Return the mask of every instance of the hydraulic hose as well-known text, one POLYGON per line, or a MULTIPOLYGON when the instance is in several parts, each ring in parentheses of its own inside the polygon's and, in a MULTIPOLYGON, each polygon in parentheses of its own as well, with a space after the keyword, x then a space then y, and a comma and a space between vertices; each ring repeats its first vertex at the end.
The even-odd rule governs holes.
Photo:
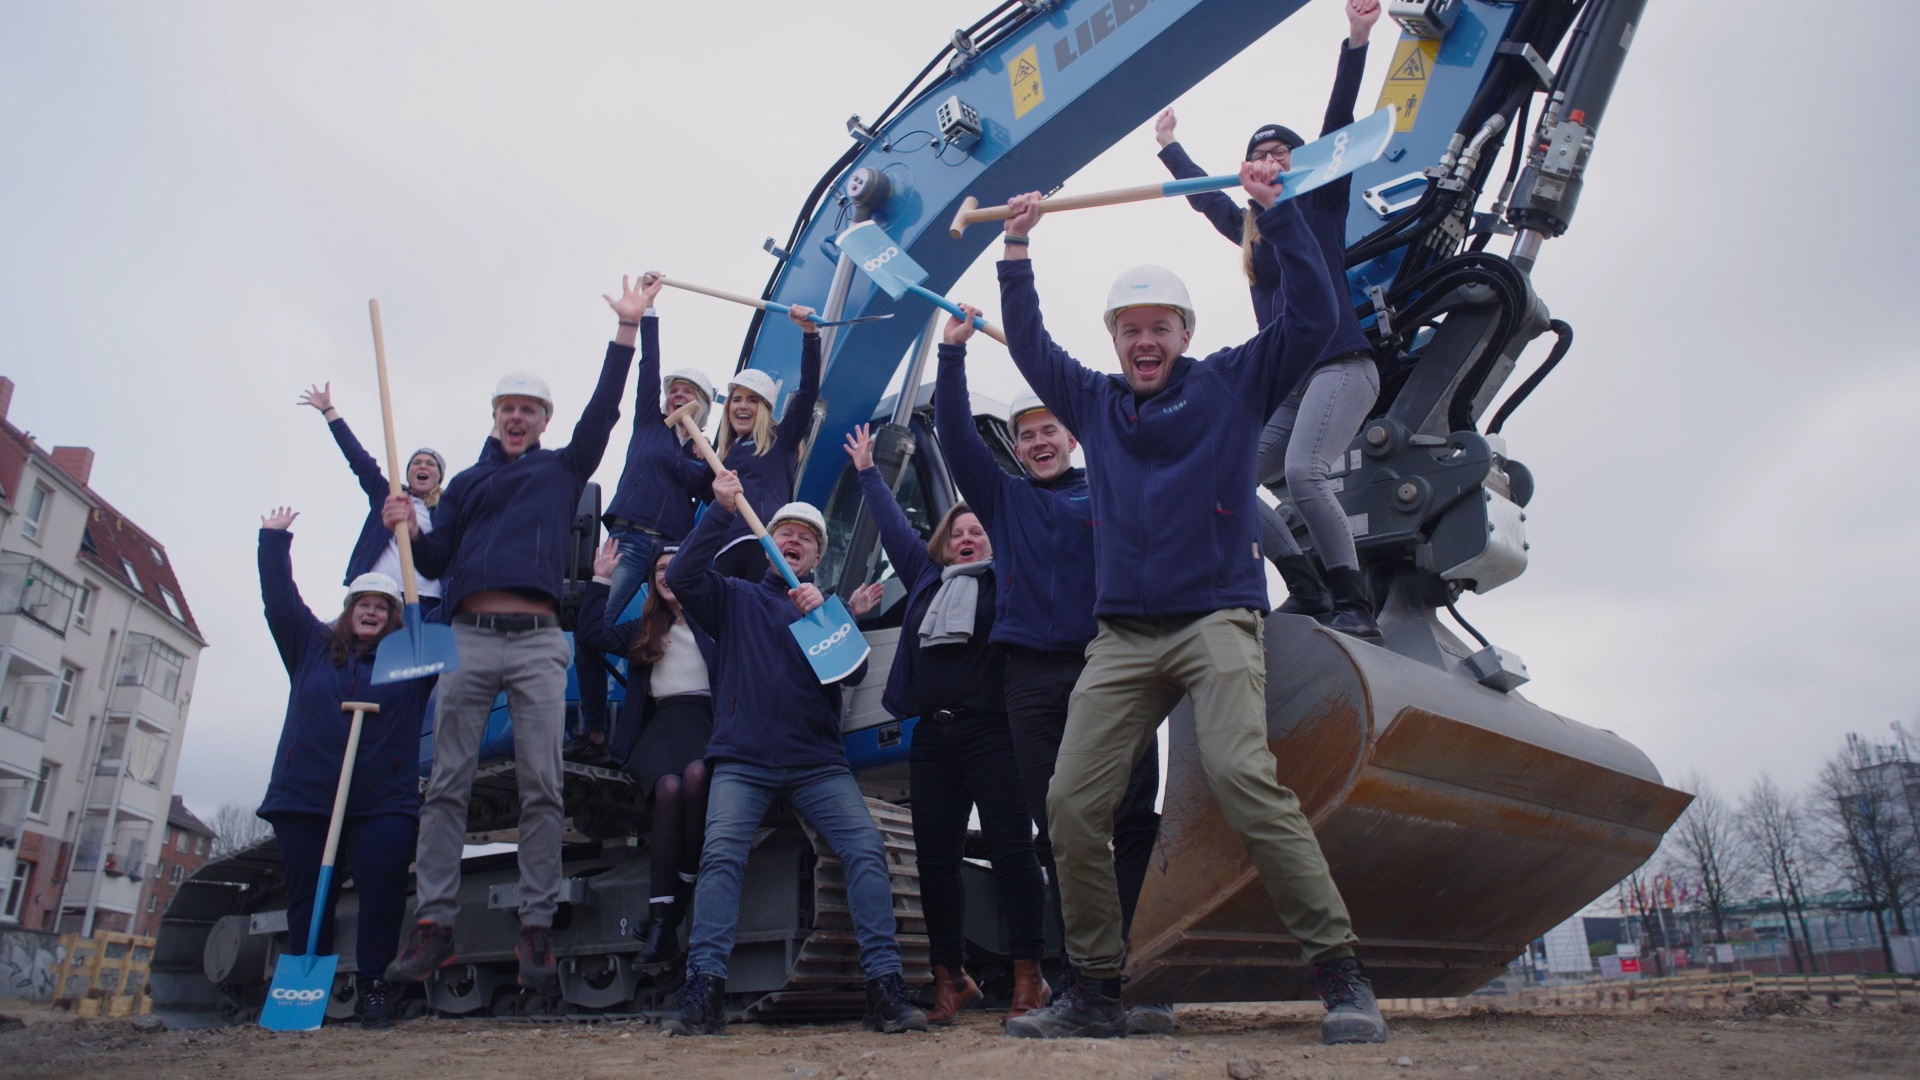
POLYGON ((1528 397, 1562 360, 1570 349, 1573 341, 1573 332, 1569 324, 1559 319, 1552 319, 1550 329, 1556 336, 1556 342, 1545 361, 1502 404, 1494 416, 1487 429, 1489 434, 1498 434, 1502 429, 1505 421, 1528 397))

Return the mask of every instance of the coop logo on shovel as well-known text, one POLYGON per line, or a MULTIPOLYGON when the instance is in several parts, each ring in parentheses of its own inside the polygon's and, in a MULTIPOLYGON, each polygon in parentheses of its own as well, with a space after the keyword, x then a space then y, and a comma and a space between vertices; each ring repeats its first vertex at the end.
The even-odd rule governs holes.
POLYGON ((866 272, 871 273, 887 263, 900 254, 899 249, 894 246, 890 246, 875 256, 863 262, 862 266, 866 272))
POLYGON ((270 996, 275 1000, 290 1003, 311 1003, 326 997, 327 991, 320 989, 299 990, 283 989, 273 989, 270 996))
POLYGON ((807 649, 809 656, 817 656, 844 640, 854 631, 851 623, 843 623, 832 634, 807 649))

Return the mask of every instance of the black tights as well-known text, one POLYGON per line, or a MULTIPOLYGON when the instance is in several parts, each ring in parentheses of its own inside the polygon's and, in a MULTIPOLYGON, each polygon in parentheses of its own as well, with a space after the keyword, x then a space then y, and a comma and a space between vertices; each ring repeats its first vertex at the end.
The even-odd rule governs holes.
POLYGON ((703 844, 710 774, 705 760, 699 758, 689 763, 680 774, 660 775, 655 786, 650 858, 650 900, 657 902, 681 892, 682 875, 691 878, 697 869, 703 844))

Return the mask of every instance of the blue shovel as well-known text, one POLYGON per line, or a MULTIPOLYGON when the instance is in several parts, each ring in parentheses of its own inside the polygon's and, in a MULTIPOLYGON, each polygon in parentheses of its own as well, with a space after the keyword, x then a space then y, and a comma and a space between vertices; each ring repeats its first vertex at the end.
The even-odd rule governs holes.
POLYGON ((353 714, 327 836, 314 894, 305 951, 302 955, 280 954, 259 1021, 263 1028, 279 1031, 314 1030, 322 1025, 338 961, 337 955, 315 956, 329 890, 365 713, 379 713, 378 704, 347 701, 340 708, 353 714))
MULTIPOLYGON (((902 250, 884 230, 870 219, 853 226, 839 235, 835 242, 843 254, 852 258, 857 266, 881 289, 896 301, 910 293, 927 300, 958 318, 967 318, 966 313, 954 302, 920 285, 927 276, 926 271, 902 250)), ((973 316, 973 325, 1004 346, 1007 342, 1003 329, 980 316, 973 316)))
MULTIPOLYGON (((1396 108, 1388 104, 1367 117, 1294 150, 1290 157, 1291 168, 1277 179, 1282 189, 1279 200, 1293 198, 1348 175, 1380 157, 1394 134, 1396 108)), ((1175 180, 1094 193, 1043 200, 1039 205, 1042 213, 1106 206, 1226 189, 1241 185, 1238 173, 1175 180)), ((1008 219, 1012 214, 1006 206, 979 208, 977 200, 971 196, 964 199, 949 228, 950 237, 958 239, 973 222, 1008 219)))
MULTIPOLYGON (((790 629, 822 684, 833 683, 850 675, 868 658, 870 647, 855 625, 853 617, 838 596, 828 595, 823 603, 791 624, 790 629)), ((770 562, 784 577, 790 589, 797 589, 801 584, 768 534, 749 503, 743 496, 737 503, 737 510, 759 542, 770 562)), ((691 418, 698 402, 688 402, 666 418, 667 426, 681 428, 716 475, 728 471, 691 418)))
MULTIPOLYGON (((401 630, 384 636, 376 649, 372 683, 377 685, 435 675, 458 669, 459 664, 455 639, 450 625, 427 623, 420 609, 408 527, 404 521, 393 530, 401 567, 404 598, 404 618, 401 630)), ((402 470, 395 439, 380 312, 377 300, 369 300, 387 454, 390 494, 402 494, 402 470)))

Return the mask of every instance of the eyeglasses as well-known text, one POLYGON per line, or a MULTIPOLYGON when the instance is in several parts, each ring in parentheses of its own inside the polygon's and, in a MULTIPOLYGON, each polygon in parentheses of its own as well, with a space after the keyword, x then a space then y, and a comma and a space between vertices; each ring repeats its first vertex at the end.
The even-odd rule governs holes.
POLYGON ((1263 151, 1257 150, 1249 154, 1247 158, 1248 162, 1255 162, 1263 160, 1285 163, 1290 159, 1291 148, 1283 146, 1263 151))

